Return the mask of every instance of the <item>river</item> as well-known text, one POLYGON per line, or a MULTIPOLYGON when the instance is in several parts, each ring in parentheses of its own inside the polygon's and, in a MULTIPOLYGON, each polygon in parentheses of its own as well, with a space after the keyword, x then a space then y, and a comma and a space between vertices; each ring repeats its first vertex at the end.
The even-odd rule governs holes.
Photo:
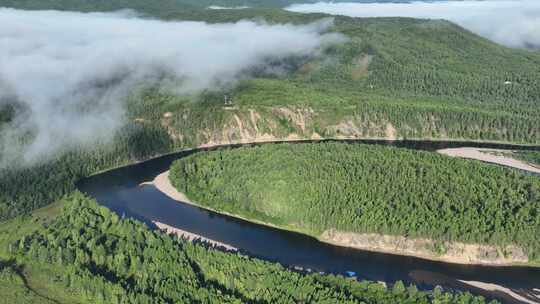
MULTIPOLYGON (((136 218, 155 228, 153 220, 239 248, 245 253, 265 260, 277 262, 290 267, 295 266, 319 272, 343 274, 348 271, 356 272, 358 278, 391 283, 400 280, 406 283, 414 283, 421 289, 430 289, 437 285, 450 289, 465 290, 509 303, 525 303, 513 299, 500 292, 481 290, 461 281, 477 281, 503 286, 524 297, 540 302, 539 298, 534 299, 534 295, 540 288, 540 268, 522 267, 501 267, 451 264, 410 257, 371 252, 334 246, 320 242, 310 237, 255 224, 202 209, 191 205, 179 203, 160 192, 152 185, 139 186, 144 182, 151 181, 159 174, 169 169, 172 162, 177 159, 202 150, 218 149, 214 147, 180 152, 116 169, 87 178, 79 182, 79 189, 93 197, 101 204, 121 215, 136 218)), ((470 147, 520 150, 524 149, 540 151, 540 147, 531 147, 503 144, 465 142, 356 140, 347 142, 353 145, 357 143, 387 145, 432 151, 449 148, 470 147)))

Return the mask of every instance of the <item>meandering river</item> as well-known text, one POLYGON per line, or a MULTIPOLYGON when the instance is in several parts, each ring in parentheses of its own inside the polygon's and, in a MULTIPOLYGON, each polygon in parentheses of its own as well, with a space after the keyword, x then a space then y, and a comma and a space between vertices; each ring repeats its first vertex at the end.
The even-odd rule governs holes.
MULTIPOLYGON (((540 268, 522 267, 499 267, 449 264, 410 257, 371 252, 332 246, 300 234, 266 227, 212 212, 191 205, 179 203, 160 192, 152 185, 139 185, 144 182, 151 181, 159 174, 169 169, 172 162, 177 159, 202 150, 209 150, 218 148, 206 148, 175 153, 89 177, 79 182, 79 189, 97 199, 98 202, 121 215, 136 218, 155 228, 153 221, 163 223, 240 249, 247 254, 266 260, 278 262, 291 267, 295 266, 319 272, 334 273, 356 272, 358 278, 392 283, 398 280, 416 284, 421 289, 427 289, 437 285, 450 289, 465 290, 507 302, 526 303, 518 300, 500 291, 491 291, 480 289, 466 282, 482 282, 503 287, 525 299, 534 302, 540 302, 540 268)), ((529 147, 501 144, 464 142, 359 140, 346 142, 353 144, 357 143, 387 145, 432 151, 450 148, 465 147, 518 150, 526 149, 540 151, 540 147, 529 147)))

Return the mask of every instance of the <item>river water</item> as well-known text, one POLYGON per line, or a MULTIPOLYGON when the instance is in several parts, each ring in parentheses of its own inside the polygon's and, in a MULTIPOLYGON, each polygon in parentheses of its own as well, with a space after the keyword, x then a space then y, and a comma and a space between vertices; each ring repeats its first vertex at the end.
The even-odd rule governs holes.
MULTIPOLYGON (((209 148, 175 153, 89 177, 79 182, 79 189, 93 197, 100 203, 121 215, 136 218, 153 227, 152 221, 156 221, 218 241, 241 249, 244 253, 288 266, 298 266, 312 271, 343 274, 347 271, 356 272, 358 278, 391 283, 401 279, 406 283, 414 283, 421 289, 427 289, 437 285, 450 289, 465 290, 507 302, 514 302, 509 298, 498 292, 483 291, 462 283, 458 280, 487 282, 503 286, 525 296, 533 292, 534 288, 540 288, 540 268, 520 267, 495 267, 449 264, 410 257, 364 251, 339 247, 322 243, 313 238, 296 233, 270 228, 216 213, 172 200, 151 185, 139 186, 142 182, 151 181, 159 174, 169 169, 172 162, 177 159, 209 148)), ((387 145, 431 151, 445 148, 470 147, 504 149, 524 149, 540 151, 540 147, 528 147, 500 144, 461 142, 403 141, 363 140, 359 141, 345 141, 351 144, 357 143, 387 145)))

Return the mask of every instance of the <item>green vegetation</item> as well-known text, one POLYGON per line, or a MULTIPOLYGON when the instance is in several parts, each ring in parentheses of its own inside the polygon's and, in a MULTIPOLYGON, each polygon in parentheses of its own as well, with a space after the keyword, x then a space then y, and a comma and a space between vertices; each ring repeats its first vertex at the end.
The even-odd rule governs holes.
MULTIPOLYGON (((332 30, 348 36, 348 43, 326 49, 321 57, 298 60, 284 75, 262 75, 254 71, 235 87, 191 96, 175 96, 153 88, 142 89, 126 99, 127 124, 115 134, 114 141, 73 148, 53 158, 23 166, 19 160, 10 161, 10 167, 0 169, 0 302, 13 303, 280 303, 305 302, 328 303, 484 303, 468 294, 424 293, 398 284, 392 292, 375 283, 357 282, 336 276, 302 275, 276 265, 238 255, 211 250, 154 232, 137 221, 122 220, 86 197, 76 193, 49 207, 30 213, 73 192, 79 179, 107 169, 183 148, 191 148, 205 143, 238 140, 247 133, 250 139, 265 133, 277 138, 295 134, 300 137, 325 136, 467 139, 540 144, 540 86, 540 53, 504 48, 472 34, 448 22, 394 18, 356 18, 336 17, 332 30), (225 109, 222 96, 226 93, 233 97, 234 107, 225 109)), ((276 146, 261 148, 259 156, 247 149, 194 156, 182 163, 201 162, 201 168, 191 168, 192 177, 177 175, 177 181, 194 182, 186 192, 195 199, 230 211, 315 234, 327 227, 427 236, 492 243, 516 243, 526 247, 531 258, 538 258, 538 215, 538 183, 517 173, 405 150, 371 148, 384 160, 383 167, 374 166, 373 157, 351 147, 326 145, 324 154, 317 148, 276 146), (362 176, 389 179, 363 193, 356 191, 337 193, 338 187, 350 187, 349 173, 366 187, 371 184, 362 176), (246 177, 223 178, 250 167, 254 170, 269 172, 270 185, 255 171, 244 172, 254 179, 238 188, 235 183, 246 177), (352 208, 325 208, 324 197, 342 204, 362 203, 352 208), (318 178, 311 189, 294 176, 300 173, 306 178, 318 178), (339 163, 336 155, 347 156, 359 164, 339 163), (280 165, 270 170, 258 164, 280 161, 280 165), (307 203, 314 205, 293 214, 286 213, 307 203), (428 194, 441 190, 436 206, 428 194), (407 171, 395 171, 391 164, 402 163, 407 171), (208 163, 216 155, 223 155, 223 163, 208 163), (306 155, 291 154, 290 149, 305 149, 306 155), (193 192, 200 187, 205 199, 198 199, 193 192), (391 189, 394 197, 382 196, 380 191, 391 189), (332 184, 319 184, 332 173, 332 184), (412 182, 416 179, 432 187, 420 187, 412 182), (436 179, 433 175, 434 168, 445 173, 436 179), (458 181, 450 185, 444 177, 458 181), (456 197, 458 191, 465 191, 462 197, 456 197), (313 202, 304 201, 312 194, 313 202), (272 155, 264 151, 275 149, 272 155)), ((294 2, 287 0, 161 0, 154 2, 143 0, 0 0, 0 7, 86 11, 109 11, 128 8, 159 19, 204 21, 214 23, 263 18, 270 23, 306 24, 328 16, 321 14, 302 15, 275 9, 294 2), (211 4, 224 6, 249 5, 257 9, 215 11, 200 9, 211 4)), ((0 105, 0 134, 18 112, 25 112, 20 103, 0 105)))
POLYGON ((413 285, 406 289, 401 282, 394 288, 388 289, 377 283, 353 280, 334 275, 302 274, 290 271, 277 264, 261 261, 237 254, 225 253, 150 230, 142 223, 131 220, 122 220, 115 214, 79 193, 74 193, 62 200, 63 209, 59 210, 60 204, 26 217, 15 219, 0 225, 0 256, 4 261, 0 270, 0 290, 3 299, 12 299, 14 303, 138 303, 476 303, 485 303, 483 298, 464 293, 420 292, 413 285))
POLYGON ((29 288, 25 282, 24 277, 16 272, 17 266, 0 265, 0 294, 2 297, 0 303, 36 303, 51 304, 56 303, 47 298, 39 295, 29 288))
POLYGON ((536 166, 540 167, 540 151, 517 151, 512 153, 512 156, 522 160, 531 164, 534 166, 536 166))
MULTIPOLYGON (((322 57, 298 61, 293 66, 298 66, 284 75, 256 75, 227 90, 234 100, 234 109, 223 109, 223 92, 207 92, 194 96, 174 96, 151 88, 134 93, 127 102, 129 122, 117 135, 114 143, 98 143, 91 147, 81 147, 57 156, 54 160, 21 169, 16 161, 0 177, 0 219, 10 218, 44 205, 73 190, 75 180, 102 170, 158 154, 211 142, 225 142, 242 139, 248 133, 247 141, 265 133, 277 138, 285 138, 291 134, 308 139, 314 134, 324 137, 369 137, 461 139, 531 143, 540 143, 540 72, 536 68, 540 63, 540 53, 505 48, 474 35, 448 22, 397 18, 359 18, 336 17, 334 30, 350 37, 347 43, 327 49, 322 57), (252 122, 252 112, 260 116, 258 121, 252 122), (172 113, 171 119, 163 119, 166 112, 172 113), (239 128, 238 120, 246 129, 239 128), (46 175, 53 178, 42 179, 46 175)), ((324 18, 322 14, 297 14, 275 9, 215 10, 187 9, 182 0, 162 1, 160 6, 144 1, 43 1, 14 1, 0 0, 0 6, 41 9, 54 8, 73 10, 109 10, 127 6, 164 19, 227 22, 262 17, 270 23, 288 23, 303 24, 324 18)), ((18 108, 16 104, 0 108, 0 130, 18 108)))
POLYGON ((160 128, 138 124, 130 124, 118 132, 113 145, 109 143, 97 143, 92 147, 86 147, 66 153, 46 162, 39 162, 32 166, 25 166, 15 161, 7 168, 0 169, 0 220, 4 220, 29 211, 36 209, 56 200, 75 189, 75 184, 78 180, 101 170, 125 164, 154 155, 170 151, 170 140, 166 132, 160 128))
POLYGON ((445 241, 457 241, 498 245, 514 244, 524 247, 531 260, 540 260, 540 242, 537 237, 540 233, 540 180, 536 177, 524 175, 516 171, 471 161, 446 157, 434 153, 380 146, 331 143, 314 144, 280 144, 200 153, 176 161, 171 168, 170 178, 174 186, 194 201, 204 206, 318 236, 324 231, 332 228, 342 231, 403 235, 445 241))
MULTIPOLYGON (((540 64, 540 53, 506 48, 483 39, 449 22, 400 18, 356 18, 336 17, 334 31, 345 34, 350 39, 347 43, 327 49, 323 57, 296 63, 297 68, 282 76, 259 76, 242 82, 228 92, 233 98, 236 110, 242 114, 252 110, 265 113, 264 119, 279 107, 298 108, 315 112, 310 118, 324 137, 336 135, 332 128, 340 123, 352 121, 356 127, 364 129, 361 135, 384 137, 384 130, 389 123, 396 129, 395 136, 399 138, 442 138, 533 143, 540 143, 540 109, 537 102, 540 98, 540 73, 534 68, 540 64)), ((274 10, 242 10, 238 11, 197 11, 178 14, 176 19, 222 22, 229 22, 261 16, 271 23, 284 22, 299 24, 316 21, 325 16, 320 14, 303 15, 274 10)), ((211 115, 204 117, 211 133, 220 131, 230 112, 223 109, 223 94, 219 92, 201 97, 193 97, 193 101, 204 100, 212 108, 211 115)), ((186 99, 162 94, 146 94, 145 102, 157 106, 153 111, 159 111, 163 98, 176 103, 186 99)), ((174 108, 169 103, 166 110, 177 114, 170 127, 181 132, 186 125, 186 121, 179 121, 185 107, 174 108)), ((294 123, 286 120, 285 124, 296 132, 294 123)), ((262 122, 263 127, 272 126, 262 122)), ((192 128, 200 134, 200 129, 192 128)))
MULTIPOLYGON (((384 120, 398 126, 402 136, 413 137, 407 130, 413 128, 417 136, 426 136, 421 132, 426 128, 432 128, 433 137, 442 137, 538 143, 540 139, 540 109, 537 102, 540 98, 540 72, 535 67, 540 64, 540 52, 511 49, 490 42, 446 21, 402 18, 352 18, 337 16, 333 30, 349 37, 349 41, 345 44, 327 49, 323 57, 295 63, 301 68, 290 71, 287 75, 257 77, 242 84, 231 92, 238 104, 244 106, 272 106, 291 105, 310 106, 322 111, 329 107, 348 105, 356 107, 359 112, 366 107, 381 114, 372 122, 380 124, 384 120), (451 120, 460 119, 459 124, 470 128, 459 134, 451 120), (413 114, 401 115, 402 109, 413 114), (415 124, 416 117, 421 120, 415 124)), ((157 6, 146 1, 140 5, 140 11, 166 19, 214 22, 233 22, 244 19, 264 18, 270 23, 286 23, 303 24, 316 21, 329 16, 322 14, 298 14, 275 9, 219 10, 186 9, 184 5, 189 0, 167 0, 172 3, 157 6), (164 12, 152 11, 157 7, 164 12)), ((77 3, 92 3, 92 10, 109 10, 108 5, 137 8, 136 2, 125 3, 120 0, 103 2, 87 1, 52 2, 30 0, 13 3, 0 0, 1 6, 24 7, 26 2, 41 8, 58 6, 65 9, 82 10, 77 3)), ((218 94, 218 101, 222 102, 222 95, 218 94)))

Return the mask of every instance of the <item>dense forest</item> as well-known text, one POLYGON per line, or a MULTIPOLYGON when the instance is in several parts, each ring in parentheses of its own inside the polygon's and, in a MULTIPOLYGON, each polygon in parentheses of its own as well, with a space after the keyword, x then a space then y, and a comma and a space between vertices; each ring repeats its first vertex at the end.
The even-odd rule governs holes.
POLYGON ((24 218, 19 218, 0 224, 0 291, 6 303, 45 303, 386 303, 485 303, 485 299, 466 293, 446 293, 438 289, 433 292, 421 292, 413 285, 406 287, 401 281, 388 288, 378 283, 348 279, 341 276, 292 272, 277 264, 257 260, 235 253, 226 253, 153 231, 143 224, 133 220, 121 219, 115 214, 79 193, 75 192, 63 199, 61 204, 54 205, 24 218))
MULTIPOLYGON (((358 18, 336 17, 333 29, 350 37, 347 43, 327 49, 321 58, 312 58, 284 75, 254 75, 228 91, 234 101, 234 108, 223 108, 223 92, 206 92, 191 96, 175 96, 160 90, 146 89, 135 93, 126 100, 129 121, 118 133, 113 143, 96 143, 91 147, 79 147, 33 166, 21 168, 16 161, 8 160, 11 166, 3 171, 0 177, 0 218, 8 218, 47 204, 74 189, 74 181, 98 171, 169 151, 192 147, 206 143, 239 140, 244 130, 231 130, 231 125, 239 120, 250 127, 248 139, 266 133, 280 139, 294 134, 301 138, 309 138, 314 134, 324 137, 340 137, 443 138, 535 143, 540 141, 539 75, 540 53, 505 48, 474 35, 448 22, 399 18, 358 18), (303 124, 286 114, 287 110, 308 113, 299 117, 303 124), (262 116, 260 120, 252 123, 252 113, 262 116), (162 118, 170 111, 170 119, 162 118), (43 174, 50 175, 48 179, 41 178, 43 174)), ((169 19, 215 22, 230 22, 261 17, 271 23, 308 23, 327 16, 319 14, 302 15, 273 9, 219 10, 186 9, 183 5, 169 11, 167 6, 153 6, 146 1, 136 8, 145 13, 169 19), (165 10, 168 16, 152 11, 151 7, 165 10)), ((132 7, 121 1, 98 2, 94 1, 25 1, 9 2, 1 0, 1 6, 20 7, 31 4, 39 8, 81 9, 78 5, 84 3, 94 5, 87 10, 108 10, 108 5, 132 7)), ((9 124, 10 116, 17 112, 18 104, 0 108, 0 129, 9 124)))
MULTIPOLYGON (((178 96, 157 88, 144 88, 120 101, 125 103, 127 120, 111 141, 98 141, 84 146, 71 148, 53 157, 27 165, 0 152, 0 162, 9 164, 0 168, 0 300, 9 303, 233 303, 484 303, 483 299, 466 294, 426 293, 399 283, 387 290, 379 284, 350 280, 337 276, 305 275, 289 271, 281 266, 234 254, 220 252, 154 232, 136 221, 121 219, 75 191, 79 179, 105 170, 169 152, 215 142, 240 140, 247 132, 252 138, 264 132, 281 139, 293 134, 307 139, 316 133, 321 136, 462 139, 536 144, 540 143, 540 53, 506 48, 492 43, 448 22, 399 18, 359 18, 335 17, 332 30, 348 36, 347 43, 326 49, 321 56, 298 61, 285 74, 265 75, 252 71, 235 87, 186 96, 178 96), (233 107, 223 107, 224 93, 232 97, 233 107), (231 127, 240 120, 248 129, 231 127), (35 209, 58 202, 34 213, 35 209)), ((446 177, 459 179, 458 188, 445 191, 467 190, 471 205, 460 205, 452 193, 441 193, 439 205, 447 215, 466 220, 464 227, 457 227, 452 217, 431 228, 425 224, 435 222, 434 211, 426 207, 428 191, 440 189, 432 183, 433 188, 408 188, 388 201, 374 188, 367 197, 357 192, 350 192, 372 202, 364 207, 332 210, 327 221, 321 219, 322 197, 337 195, 336 188, 300 189, 314 195, 314 207, 296 215, 317 214, 303 228, 318 232, 326 225, 340 228, 351 227, 389 233, 407 231, 412 234, 494 243, 514 242, 526 247, 532 257, 537 258, 539 244, 531 237, 538 234, 538 210, 529 202, 538 201, 538 183, 516 173, 455 162, 424 154, 384 149, 378 152, 388 164, 405 161, 409 171, 397 185, 407 187, 414 178, 426 178, 430 168, 443 169, 446 177), (409 215, 392 223, 381 218, 386 214, 399 215, 413 208, 423 208, 416 219, 409 215), (490 204, 484 207, 477 204, 479 195, 488 195, 490 204), (497 179, 490 184, 472 169, 497 179), (461 173, 479 183, 462 184, 467 180, 461 173), (502 191, 486 193, 497 185, 502 191), (398 204, 414 198, 414 204, 398 204), (384 208, 373 207, 384 201, 384 208)), ((162 0, 158 1, 28 0, 0 0, 0 7, 86 11, 111 11, 130 8, 150 18, 203 21, 213 23, 263 19, 270 23, 306 24, 329 16, 321 14, 298 14, 277 9, 299 0, 162 0), (207 10, 208 5, 255 7, 241 10, 207 10)), ((280 219, 270 205, 256 206, 246 187, 237 210, 285 225, 288 218, 280 219)), ((25 111, 19 103, 0 100, 0 145, 4 144, 3 136, 18 113, 25 111)), ((285 159, 294 168, 320 154, 285 159)), ((276 187, 283 187, 282 178, 294 176, 289 169, 283 168, 276 187)), ((322 162, 312 173, 326 174, 324 166, 335 169, 330 162, 322 162)), ((225 151, 223 167, 233 166, 233 153, 225 151)), ((216 153, 188 159, 195 162, 212 159, 216 153)), ((248 163, 249 150, 241 150, 239 158, 248 163)), ((340 170, 334 180, 343 180, 349 173, 340 170)), ((211 172, 204 172, 213 180, 221 177, 211 172)), ((336 147, 341 153, 348 154, 347 148, 336 147)), ((276 191, 272 199, 283 200, 276 191)), ((195 169, 193 178, 203 178, 195 169)), ((207 184, 196 185, 208 191, 207 184)), ((353 159, 363 153, 351 153, 353 159)), ((218 164, 204 163, 209 168, 218 164)), ((32 134, 20 142, 31 140, 32 134)))
POLYGON ((114 140, 114 144, 106 143, 95 143, 92 148, 85 147, 59 155, 52 159, 29 166, 25 166, 15 162, 11 165, 1 169, 0 180, 0 220, 4 220, 38 208, 55 201, 65 194, 75 190, 75 183, 80 179, 103 170, 122 165, 152 156, 170 151, 171 145, 168 135, 163 129, 157 127, 138 124, 129 124, 119 131, 114 140))
POLYGON ((393 235, 404 235, 414 238, 428 238, 441 241, 455 241, 501 245, 515 244, 524 247, 531 260, 540 259, 540 243, 537 237, 540 233, 540 179, 513 170, 466 160, 450 158, 435 153, 381 146, 335 143, 317 143, 313 144, 272 144, 255 147, 199 153, 176 161, 171 168, 170 177, 172 184, 194 201, 204 206, 319 236, 324 231, 330 229, 363 233, 377 233, 393 235))

